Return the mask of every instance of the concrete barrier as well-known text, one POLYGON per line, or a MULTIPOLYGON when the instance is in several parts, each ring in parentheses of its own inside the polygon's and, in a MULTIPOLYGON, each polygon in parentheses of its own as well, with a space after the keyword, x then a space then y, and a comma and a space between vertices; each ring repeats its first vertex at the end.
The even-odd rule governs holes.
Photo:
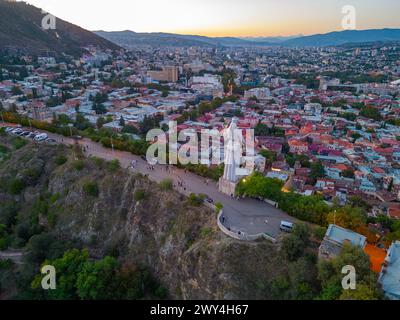
POLYGON ((224 225, 222 221, 223 215, 223 210, 220 210, 219 214, 218 215, 217 222, 218 226, 222 232, 228 236, 237 240, 244 241, 255 241, 264 238, 276 244, 277 240, 271 236, 263 233, 254 235, 250 235, 243 232, 230 230, 224 225))
MULTIPOLYGON (((229 230, 222 222, 223 213, 223 209, 221 209, 218 214, 217 221, 218 226, 221 231, 228 236, 237 240, 244 241, 255 241, 259 239, 265 239, 272 242, 272 243, 276 243, 277 241, 275 238, 265 233, 263 233, 252 235, 247 234, 238 230, 229 230)), ((204 201, 203 204, 217 213, 218 207, 213 204, 207 201, 204 201)), ((175 190, 187 197, 189 197, 191 193, 186 191, 182 188, 175 186, 175 190)), ((277 203, 272 203, 267 202, 273 206, 277 203)))

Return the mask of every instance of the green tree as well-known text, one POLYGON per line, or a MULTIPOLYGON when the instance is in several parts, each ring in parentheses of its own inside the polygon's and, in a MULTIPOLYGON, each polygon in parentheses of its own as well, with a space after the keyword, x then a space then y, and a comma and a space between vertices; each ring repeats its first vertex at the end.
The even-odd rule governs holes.
POLYGON ((42 265, 53 265, 57 272, 57 289, 44 292, 41 288, 42 274, 36 275, 31 283, 31 288, 34 289, 38 297, 46 299, 67 300, 81 299, 86 300, 137 299, 141 299, 146 295, 152 298, 164 299, 166 295, 166 291, 151 275, 145 268, 140 268, 133 264, 128 264, 120 265, 115 258, 107 256, 102 259, 94 261, 89 258, 89 254, 87 250, 80 250, 74 249, 64 252, 61 258, 43 261, 42 265))
POLYGON ((365 212, 362 208, 356 207, 352 207, 348 205, 347 206, 341 207, 334 211, 328 214, 327 219, 329 223, 338 225, 344 228, 355 230, 359 227, 365 224, 367 220, 367 216, 365 212))
POLYGON ((108 300, 115 299, 115 287, 116 289, 115 277, 118 264, 115 258, 109 257, 105 257, 104 259, 91 263, 85 263, 81 271, 78 275, 76 285, 78 294, 81 299, 88 300, 108 300))
POLYGON ((93 110, 97 113, 95 114, 106 114, 108 111, 106 107, 105 108, 104 104, 100 103, 95 103, 94 105, 93 103, 92 110, 93 110))
POLYGON ((23 93, 21 89, 19 89, 21 88, 17 86, 13 86, 11 90, 11 94, 14 95, 22 95, 23 93))
POLYGON ((122 127, 125 127, 125 119, 121 116, 119 121, 119 125, 122 127))
POLYGON ((364 284, 358 284, 355 290, 344 290, 339 299, 342 300, 355 300, 359 301, 364 300, 375 300, 379 299, 375 291, 373 290, 368 286, 364 284))
POLYGON ((96 122, 96 125, 98 129, 102 128, 105 123, 106 125, 106 121, 105 118, 101 116, 101 117, 98 118, 96 122))
POLYGON ((21 193, 25 187, 25 185, 24 181, 20 178, 14 178, 10 180, 8 189, 9 193, 13 195, 17 195, 21 193))
POLYGON ((65 249, 65 243, 58 241, 55 236, 49 233, 42 233, 34 235, 30 238, 28 243, 26 247, 28 253, 26 258, 29 263, 33 263, 37 264, 41 263, 47 259, 52 259, 57 258, 62 255, 62 254, 65 249))
POLYGON ((165 97, 163 98, 168 97, 169 93, 169 91, 167 90, 162 90, 162 97, 165 97))
POLYGON ((343 171, 341 175, 342 175, 342 177, 353 179, 354 179, 355 176, 354 171, 353 169, 347 169, 343 171))
POLYGON ((92 127, 92 126, 89 120, 84 117, 85 116, 80 113, 79 112, 76 116, 75 123, 75 127, 79 130, 84 130, 88 128, 92 127))
MULTIPOLYGON (((78 275, 82 272, 84 267, 89 261, 89 255, 87 250, 81 250, 74 249, 64 253, 63 257, 52 261, 45 261, 42 265, 53 265, 57 272, 57 285, 56 290, 49 290, 47 293, 49 299, 66 300, 79 299, 76 286, 78 275)), ((31 285, 33 289, 41 289, 41 282, 43 275, 37 275, 31 285)))
POLYGON ((343 293, 345 298, 348 295, 342 287, 341 283, 344 276, 342 272, 343 267, 349 265, 355 267, 357 279, 357 286, 364 285, 368 286, 377 295, 379 295, 379 291, 376 284, 377 282, 377 277, 370 269, 370 261, 368 255, 360 248, 349 244, 345 244, 339 256, 328 261, 324 260, 321 260, 318 265, 318 277, 321 282, 322 286, 321 298, 332 300, 339 299, 343 293))
POLYGON ((275 152, 264 149, 260 151, 260 153, 266 160, 266 164, 268 165, 272 165, 274 161, 275 162, 277 158, 277 154, 275 152))
POLYGON ((363 110, 360 111, 360 115, 364 117, 378 121, 382 120, 382 117, 380 113, 379 109, 376 108, 372 106, 367 106, 361 109, 363 110))
POLYGON ((325 172, 323 164, 319 161, 318 162, 314 162, 311 166, 311 171, 310 176, 313 180, 317 180, 318 178, 322 178, 325 176, 325 172))
POLYGON ((145 116, 143 120, 139 125, 140 128, 140 132, 143 134, 148 134, 146 133, 152 129, 159 128, 160 128, 160 123, 163 119, 162 116, 158 116, 150 117, 145 116))
POLYGON ((311 232, 307 224, 299 223, 294 226, 293 233, 283 239, 281 248, 281 252, 289 261, 293 261, 303 255, 305 248, 307 248, 310 242, 310 238, 311 232))
POLYGON ((352 138, 354 142, 362 137, 362 135, 358 133, 352 133, 351 135, 351 139, 352 138))

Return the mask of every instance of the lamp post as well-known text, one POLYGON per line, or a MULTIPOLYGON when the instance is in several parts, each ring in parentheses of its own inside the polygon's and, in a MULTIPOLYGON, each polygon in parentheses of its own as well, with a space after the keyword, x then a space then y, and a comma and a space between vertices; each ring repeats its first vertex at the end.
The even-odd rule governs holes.
POLYGON ((113 157, 114 155, 114 150, 113 139, 111 136, 111 142, 112 152, 113 157))
POLYGON ((73 124, 69 123, 68 125, 70 130, 70 135, 72 139, 73 134, 72 133, 72 128, 73 124))
POLYGON ((336 216, 337 210, 334 210, 334 225, 336 225, 336 216))

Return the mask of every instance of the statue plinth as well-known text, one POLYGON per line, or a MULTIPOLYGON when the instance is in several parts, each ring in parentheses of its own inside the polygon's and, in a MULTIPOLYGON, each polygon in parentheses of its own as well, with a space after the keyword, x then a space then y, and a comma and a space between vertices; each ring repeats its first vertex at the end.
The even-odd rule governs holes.
POLYGON ((224 178, 220 178, 219 183, 219 191, 230 196, 235 196, 236 190, 237 182, 233 182, 225 179, 224 178))
POLYGON ((242 145, 243 139, 241 130, 237 129, 238 118, 234 117, 231 122, 229 128, 225 130, 224 135, 224 142, 226 146, 225 151, 225 165, 223 177, 219 181, 219 191, 230 196, 235 196, 237 183, 238 180, 237 171, 240 165, 240 162, 238 158, 238 154, 240 156, 242 152, 242 145))

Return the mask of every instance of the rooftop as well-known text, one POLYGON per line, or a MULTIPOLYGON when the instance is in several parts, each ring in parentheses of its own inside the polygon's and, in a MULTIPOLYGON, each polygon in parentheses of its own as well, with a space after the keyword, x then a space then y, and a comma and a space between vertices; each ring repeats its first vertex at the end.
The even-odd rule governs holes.
POLYGON ((369 244, 367 244, 364 250, 365 253, 370 257, 371 265, 371 270, 376 273, 380 273, 382 269, 382 266, 385 260, 387 254, 385 250, 369 244))
POLYGON ((392 245, 389 250, 386 260, 387 261, 387 265, 382 271, 380 279, 380 283, 382 284, 383 289, 388 297, 396 300, 400 300, 400 241, 395 241, 392 245))
POLYGON ((353 245, 359 247, 364 248, 366 244, 366 237, 357 233, 343 228, 335 225, 331 224, 328 229, 325 237, 329 240, 330 240, 343 245, 344 244, 348 241, 349 242, 353 245))

